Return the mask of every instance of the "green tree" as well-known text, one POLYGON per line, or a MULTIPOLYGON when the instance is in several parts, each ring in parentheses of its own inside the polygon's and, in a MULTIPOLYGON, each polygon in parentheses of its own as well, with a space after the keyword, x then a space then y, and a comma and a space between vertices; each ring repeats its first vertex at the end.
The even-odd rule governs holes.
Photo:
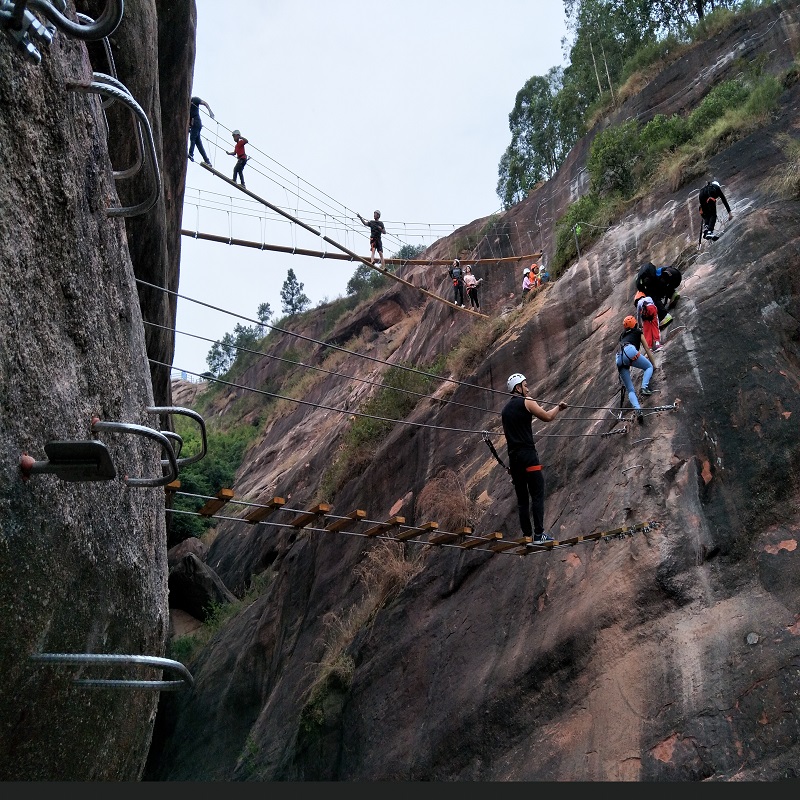
POLYGON ((346 286, 346 295, 366 295, 383 286, 387 280, 384 275, 378 272, 366 264, 360 263, 349 280, 346 286))
POLYGON ((257 313, 257 317, 260 323, 260 335, 264 336, 264 329, 272 316, 272 311, 269 303, 262 303, 258 306, 257 313))
POLYGON ((286 281, 283 284, 280 294, 282 302, 282 310, 284 314, 293 315, 303 311, 308 308, 311 302, 309 298, 303 293, 304 284, 299 282, 292 268, 289 268, 286 281))
POLYGON ((418 258, 418 256, 422 254, 426 248, 424 245, 417 245, 405 244, 391 257, 402 260, 412 260, 418 258))
POLYGON ((214 342, 206 358, 206 362, 209 367, 210 372, 217 377, 226 372, 230 367, 235 359, 236 353, 236 347, 233 336, 229 333, 226 333, 221 340, 214 342))
POLYGON ((511 143, 502 157, 498 171, 499 177, 497 193, 506 209, 527 196, 528 192, 541 180, 552 177, 575 141, 568 127, 563 130, 556 110, 555 99, 561 87, 563 71, 555 66, 544 76, 535 76, 529 79, 517 94, 514 108, 508 117, 512 138, 511 143), (562 135, 569 130, 567 139, 562 135))

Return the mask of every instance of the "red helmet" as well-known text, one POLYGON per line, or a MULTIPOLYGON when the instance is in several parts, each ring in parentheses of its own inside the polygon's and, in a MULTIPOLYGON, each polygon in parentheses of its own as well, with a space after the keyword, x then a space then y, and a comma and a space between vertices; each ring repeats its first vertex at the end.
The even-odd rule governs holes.
POLYGON ((629 315, 624 318, 623 322, 623 326, 626 330, 635 328, 637 325, 637 321, 635 317, 631 315, 629 315))

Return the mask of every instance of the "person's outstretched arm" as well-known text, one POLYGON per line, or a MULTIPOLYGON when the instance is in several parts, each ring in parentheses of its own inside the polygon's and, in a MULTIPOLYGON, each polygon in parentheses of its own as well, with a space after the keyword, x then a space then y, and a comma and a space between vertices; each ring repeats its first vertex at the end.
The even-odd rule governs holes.
POLYGON ((560 411, 567 408, 567 404, 563 401, 560 402, 549 411, 545 411, 536 401, 529 397, 525 397, 525 406, 533 415, 542 421, 549 422, 553 420, 560 411))
POLYGON ((212 120, 216 118, 215 117, 214 113, 209 105, 206 101, 202 100, 201 99, 200 104, 206 107, 212 120))

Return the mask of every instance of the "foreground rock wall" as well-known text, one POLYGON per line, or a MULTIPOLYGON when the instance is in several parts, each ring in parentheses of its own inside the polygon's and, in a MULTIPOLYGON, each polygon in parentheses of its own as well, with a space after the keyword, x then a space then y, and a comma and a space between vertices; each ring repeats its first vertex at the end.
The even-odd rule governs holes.
MULTIPOLYGON (((137 435, 103 432, 98 437, 107 447, 117 473, 113 481, 66 482, 51 474, 35 474, 25 483, 19 466, 22 453, 45 462, 48 441, 91 441, 91 417, 158 429, 159 421, 146 407, 169 404, 169 381, 163 372, 154 392, 147 355, 169 357, 171 337, 146 337, 135 277, 138 271, 132 252, 158 275, 141 271, 153 280, 177 281, 176 235, 179 218, 163 192, 153 209, 135 220, 109 216, 106 209, 141 203, 153 185, 153 168, 143 169, 124 188, 112 173, 134 164, 136 126, 130 113, 119 114, 120 102, 105 115, 101 96, 71 90, 73 84, 88 85, 95 71, 108 73, 108 61, 97 60, 95 48, 59 30, 38 65, 25 60, 4 34, 0 39, 0 262, 3 266, 0 293, 0 544, 0 607, 4 621, 0 647, 0 776, 5 780, 135 780, 140 777, 151 737, 158 693, 152 689, 85 688, 72 678, 159 679, 161 670, 33 663, 28 657, 40 653, 117 654, 163 656, 168 629, 166 539, 163 489, 127 487, 122 477, 158 477, 162 474, 160 446, 137 435), (141 245, 137 231, 150 229, 150 245, 141 245)), ((159 67, 153 44, 160 39, 155 2, 126 3, 123 21, 111 39, 120 78, 144 109, 156 138, 159 167, 163 164, 158 87, 159 67)), ((168 325, 175 319, 167 303, 154 303, 149 320, 168 325)), ((193 33, 193 2, 182 5, 185 31, 193 33)), ((167 175, 163 183, 175 203, 175 175, 167 175)), ((82 5, 82 12, 99 17, 108 2, 95 9, 82 5)), ((181 108, 187 106, 188 88, 180 93, 181 108)), ((65 14, 76 20, 71 2, 65 14)), ((183 85, 191 83, 183 66, 183 85)))

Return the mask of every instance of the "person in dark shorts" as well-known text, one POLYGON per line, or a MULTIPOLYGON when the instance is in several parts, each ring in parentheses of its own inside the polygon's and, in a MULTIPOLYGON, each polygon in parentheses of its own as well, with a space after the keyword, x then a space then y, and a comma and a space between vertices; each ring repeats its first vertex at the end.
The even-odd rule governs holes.
POLYGON ((362 224, 370 228, 370 238, 371 260, 374 264, 375 258, 375 251, 379 253, 382 267, 385 268, 385 264, 381 236, 386 233, 384 223, 380 221, 381 212, 377 209, 374 213, 374 219, 369 221, 365 220, 358 212, 357 215, 362 224))

